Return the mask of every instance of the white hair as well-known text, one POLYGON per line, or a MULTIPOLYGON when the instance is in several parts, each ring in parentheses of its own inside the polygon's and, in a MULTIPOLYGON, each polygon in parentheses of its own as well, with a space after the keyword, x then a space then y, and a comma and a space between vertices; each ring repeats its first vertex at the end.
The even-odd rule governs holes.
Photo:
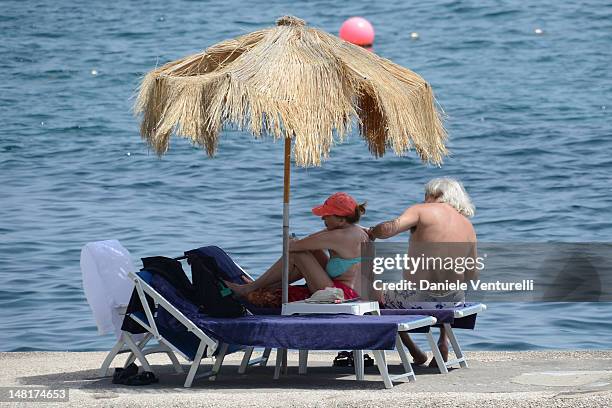
POLYGON ((472 217, 475 213, 475 208, 469 196, 461 183, 453 178, 437 178, 429 181, 425 187, 425 192, 426 196, 435 197, 441 202, 446 203, 455 208, 458 212, 467 217, 472 217))

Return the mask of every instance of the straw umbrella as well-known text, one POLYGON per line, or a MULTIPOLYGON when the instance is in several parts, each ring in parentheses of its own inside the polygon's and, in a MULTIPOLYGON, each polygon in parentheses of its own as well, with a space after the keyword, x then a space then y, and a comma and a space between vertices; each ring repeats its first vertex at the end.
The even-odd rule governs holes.
POLYGON ((349 132, 352 122, 358 124, 359 131, 374 156, 381 158, 389 148, 400 156, 413 148, 423 161, 439 165, 446 153, 446 136, 430 85, 413 72, 377 55, 320 30, 309 27, 300 18, 285 16, 277 20, 277 25, 218 43, 200 53, 171 62, 148 73, 142 80, 134 112, 142 115, 141 135, 159 156, 167 151, 172 133, 188 138, 195 144, 202 146, 211 157, 215 154, 221 129, 227 124, 248 130, 256 137, 270 135, 275 139, 284 139, 283 252, 283 303, 287 303, 290 166, 292 142, 295 163, 299 166, 319 166, 328 155, 335 141, 342 141, 349 132))

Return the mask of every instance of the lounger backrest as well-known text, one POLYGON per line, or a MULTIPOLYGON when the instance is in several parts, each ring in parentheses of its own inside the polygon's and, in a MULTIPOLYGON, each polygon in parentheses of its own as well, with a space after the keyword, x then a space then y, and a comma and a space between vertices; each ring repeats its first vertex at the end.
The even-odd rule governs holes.
MULTIPOLYGON (((137 289, 140 293, 141 303, 144 309, 144 316, 137 316, 148 325, 147 330, 156 336, 161 335, 170 342, 172 346, 186 358, 193 359, 200 340, 207 344, 207 349, 205 356, 211 355, 217 351, 218 342, 207 335, 200 329, 180 310, 154 288, 153 283, 154 278, 152 274, 145 270, 135 273, 130 273, 130 278, 135 280, 138 284, 137 289), (142 302, 142 300, 146 295, 150 296, 157 306, 155 310, 150 309, 148 302, 142 302), (176 327, 175 324, 157 326, 157 319, 159 318, 166 322, 172 320, 181 327, 176 327), (156 314, 157 318, 151 318, 156 314)), ((177 299, 181 297, 174 287, 173 293, 177 299)), ((193 307, 192 313, 197 310, 197 305, 193 307)), ((157 276, 158 280, 165 281, 162 277, 157 276)), ((186 304, 188 303, 187 299, 180 299, 186 304)))
POLYGON ((98 330, 99 335, 114 333, 119 337, 123 318, 123 313, 129 301, 134 285, 132 280, 128 277, 128 273, 135 270, 130 253, 116 240, 108 240, 87 243, 82 249, 80 263, 84 291, 88 302, 92 310, 98 330))

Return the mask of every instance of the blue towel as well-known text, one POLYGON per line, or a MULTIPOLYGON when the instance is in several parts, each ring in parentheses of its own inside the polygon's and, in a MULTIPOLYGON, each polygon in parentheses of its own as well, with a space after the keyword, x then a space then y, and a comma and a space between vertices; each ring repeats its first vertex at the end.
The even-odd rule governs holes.
POLYGON ((454 309, 381 309, 381 314, 385 316, 394 316, 425 315, 432 316, 436 318, 438 323, 454 323, 454 309))
POLYGON ((240 284, 246 283, 241 279, 244 274, 241 268, 238 267, 227 253, 217 246, 206 246, 191 251, 187 251, 186 254, 190 252, 198 252, 203 259, 209 269, 219 274, 222 279, 235 283, 240 284))
MULTIPOLYGON (((186 252, 186 254, 190 252, 197 252, 208 268, 213 271, 224 280, 238 284, 245 284, 243 277, 247 277, 243 271, 224 250, 216 246, 206 246, 186 252)), ((256 315, 281 315, 281 308, 264 308, 253 305, 244 299, 240 299, 240 302, 251 312, 256 315)))
MULTIPOLYGON (((208 335, 223 342, 236 345, 294 349, 323 350, 361 349, 372 350, 390 350, 394 348, 398 324, 421 319, 426 316, 360 316, 348 315, 266 316, 260 315, 235 318, 213 318, 199 313, 198 308, 182 297, 163 277, 155 275, 152 280, 152 287, 208 335)), ((185 331, 184 327, 164 309, 160 308, 157 313, 156 321, 158 325, 169 330, 185 331)))

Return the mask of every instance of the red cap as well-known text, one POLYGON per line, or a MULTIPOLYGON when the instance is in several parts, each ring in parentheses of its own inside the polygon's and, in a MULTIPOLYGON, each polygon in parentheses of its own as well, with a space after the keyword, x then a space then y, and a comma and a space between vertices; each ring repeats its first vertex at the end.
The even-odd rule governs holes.
POLYGON ((327 216, 331 215, 340 216, 350 216, 355 214, 355 211, 358 205, 356 201, 349 195, 343 192, 339 192, 330 196, 323 204, 312 209, 313 214, 319 216, 327 216))

